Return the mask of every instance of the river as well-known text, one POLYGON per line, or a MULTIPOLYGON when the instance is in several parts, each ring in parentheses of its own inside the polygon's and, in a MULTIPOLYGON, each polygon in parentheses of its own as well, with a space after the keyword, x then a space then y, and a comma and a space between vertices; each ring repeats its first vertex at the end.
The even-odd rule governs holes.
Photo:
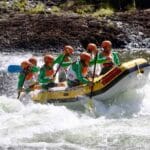
MULTIPOLYGON (((110 103, 97 102, 93 97, 95 102, 98 116, 94 117, 85 111, 73 110, 65 106, 57 106, 53 104, 35 104, 29 98, 27 103, 23 103, 16 99, 17 95, 16 89, 17 83, 17 74, 11 74, 7 72, 7 67, 11 64, 19 64, 22 60, 27 59, 33 55, 35 55, 38 59, 39 65, 42 65, 42 53, 26 52, 0 52, 0 149, 4 149, 19 150, 23 149, 42 150, 97 150, 103 149, 104 150, 118 150, 135 149, 150 150, 150 94, 149 96, 150 89, 150 73, 148 77, 148 81, 144 87, 134 90, 129 89, 128 91, 119 95, 110 103)), ((150 63, 150 50, 135 50, 131 52, 126 50, 122 51, 120 49, 119 54, 122 62, 128 60, 135 58, 142 57, 146 58, 150 63)))

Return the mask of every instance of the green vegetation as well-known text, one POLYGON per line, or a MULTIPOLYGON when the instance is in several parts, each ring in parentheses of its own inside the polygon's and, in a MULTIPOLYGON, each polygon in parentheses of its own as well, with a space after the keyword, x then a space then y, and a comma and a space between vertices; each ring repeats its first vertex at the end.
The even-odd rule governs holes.
POLYGON ((45 5, 43 3, 39 2, 35 7, 29 9, 28 12, 34 14, 40 13, 44 13, 45 11, 45 5))
POLYGON ((114 10, 110 8, 102 8, 93 13, 94 18, 95 17, 99 17, 110 16, 114 14, 114 10))
POLYGON ((28 0, 14 0, 12 5, 13 9, 18 11, 25 12, 26 10, 26 8, 28 4, 28 0))
POLYGON ((93 10, 94 10, 92 5, 81 5, 81 6, 76 8, 75 13, 77 13, 83 15, 88 13, 88 14, 93 12, 93 10))
POLYGON ((52 6, 50 12, 55 13, 60 13, 61 10, 60 7, 54 6, 52 6))
POLYGON ((0 3, 0 11, 3 12, 7 12, 7 10, 11 10, 16 12, 27 13, 58 13, 56 14, 67 12, 71 12, 76 13, 82 15, 88 14, 97 17, 105 16, 109 16, 111 15, 116 11, 134 11, 137 9, 149 8, 150 4, 150 1, 146 0, 68 0, 58 1, 52 2, 54 1, 52 0, 41 0, 37 1, 29 0, 11 0, 13 1, 7 0, 1 0, 0 3), (49 3, 53 2, 52 4, 53 5, 48 5, 48 3, 49 3))

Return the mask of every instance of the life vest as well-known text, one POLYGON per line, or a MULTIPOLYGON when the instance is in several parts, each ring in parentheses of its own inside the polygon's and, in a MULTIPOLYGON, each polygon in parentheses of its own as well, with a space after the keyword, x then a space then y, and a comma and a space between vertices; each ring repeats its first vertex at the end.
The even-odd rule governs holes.
POLYGON ((67 79, 71 81, 73 81, 77 79, 76 72, 74 71, 72 66, 69 66, 68 70, 67 71, 67 79))
POLYGON ((82 70, 82 74, 85 78, 87 76, 88 72, 88 67, 86 66, 87 67, 83 67, 82 70))
POLYGON ((69 57, 65 57, 64 60, 64 62, 69 62, 70 60, 70 58, 69 57))
POLYGON ((107 57, 105 58, 110 57, 112 60, 110 60, 107 62, 102 64, 102 65, 104 68, 107 67, 113 67, 114 64, 113 61, 112 54, 108 55, 110 56, 105 56, 107 57))
POLYGON ((35 73, 29 72, 26 76, 25 80, 31 80, 33 78, 34 74, 35 73))
POLYGON ((36 82, 37 84, 37 73, 34 73, 30 72, 28 73, 27 74, 25 78, 24 87, 25 88, 27 88, 35 84, 36 82))
POLYGON ((109 62, 107 63, 103 63, 103 67, 113 67, 114 63, 113 65, 113 62, 109 62))
POLYGON ((52 69, 50 70, 46 70, 46 73, 45 73, 47 77, 52 77, 54 74, 54 70, 52 69))
MULTIPOLYGON (((59 72, 61 73, 62 72, 66 73, 67 71, 67 66, 66 68, 64 67, 60 67, 59 72)), ((70 61, 70 57, 69 56, 64 58, 64 62, 69 62, 70 61)))

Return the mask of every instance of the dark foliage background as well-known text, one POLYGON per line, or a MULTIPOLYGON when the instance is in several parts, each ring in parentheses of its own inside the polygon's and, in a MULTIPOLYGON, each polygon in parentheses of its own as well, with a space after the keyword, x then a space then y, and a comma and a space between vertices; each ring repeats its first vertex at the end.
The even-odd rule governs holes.
POLYGON ((150 8, 150 0, 80 0, 80 2, 83 2, 91 4, 98 5, 99 7, 103 7, 108 6, 108 5, 117 10, 125 10, 129 7, 131 6, 135 6, 136 8, 143 9, 150 8))

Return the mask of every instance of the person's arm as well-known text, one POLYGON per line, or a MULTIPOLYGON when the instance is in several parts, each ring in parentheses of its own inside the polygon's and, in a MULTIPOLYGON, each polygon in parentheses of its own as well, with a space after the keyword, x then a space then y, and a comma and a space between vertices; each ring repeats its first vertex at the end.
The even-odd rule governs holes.
POLYGON ((20 90, 22 89, 24 82, 25 78, 25 74, 21 73, 20 73, 18 77, 18 82, 17 89, 20 90))
POLYGON ((120 58, 119 60, 118 52, 112 52, 113 61, 115 65, 120 65, 120 58))
MULTIPOLYGON (((98 54, 97 58, 96 63, 101 64, 106 62, 107 60, 108 59, 100 54, 98 54)), ((95 63, 95 58, 90 61, 90 66, 94 65, 95 63)))
POLYGON ((60 66, 65 68, 69 66, 70 64, 71 66, 72 61, 64 62, 64 56, 65 58, 64 54, 60 54, 55 60, 54 62, 54 66, 55 64, 62 65, 60 66))
POLYGON ((36 66, 32 66, 34 67, 31 67, 31 71, 32 73, 36 73, 40 71, 40 68, 36 66))
POLYGON ((88 84, 89 82, 89 80, 82 76, 81 67, 81 66, 80 62, 77 62, 74 68, 73 68, 76 73, 77 77, 77 78, 80 82, 84 84, 88 84))
POLYGON ((54 64, 60 64, 63 60, 64 55, 62 54, 61 54, 54 60, 54 64))
POLYGON ((71 60, 70 62, 63 62, 61 66, 64 68, 65 68, 72 64, 71 60))

